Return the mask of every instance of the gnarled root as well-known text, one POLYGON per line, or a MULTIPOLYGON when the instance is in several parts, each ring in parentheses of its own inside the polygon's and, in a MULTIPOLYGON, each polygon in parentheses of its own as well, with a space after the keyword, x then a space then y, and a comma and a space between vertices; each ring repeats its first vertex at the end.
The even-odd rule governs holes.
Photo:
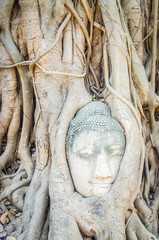
POLYGON ((13 205, 18 209, 22 211, 23 209, 24 204, 24 200, 26 193, 28 189, 28 187, 23 187, 13 192, 11 199, 13 205))
MULTIPOLYGON (((16 97, 17 95, 16 90, 17 84, 15 70, 13 69, 4 69, 0 71, 0 95, 1 99, 0 120, 0 147, 1 149, 1 144, 4 136, 7 130, 9 125, 12 118, 13 113, 15 104, 16 97)), ((0 44, 0 49, 1 53, 0 58, 0 62, 1 64, 5 62, 6 64, 10 64, 13 63, 9 60, 9 57, 7 53, 2 44, 0 44)))
POLYGON ((158 220, 156 210, 151 207, 151 206, 149 207, 143 199, 137 198, 135 201, 135 206, 138 211, 138 215, 140 218, 142 222, 147 229, 149 231, 156 236, 157 236, 158 232, 158 228, 157 223, 158 220))
POLYGON ((31 240, 36 240, 40 239, 41 234, 46 220, 47 218, 47 210, 49 202, 48 193, 49 164, 48 164, 46 168, 42 171, 36 169, 30 186, 25 197, 25 204, 23 210, 22 219, 14 223, 16 226, 15 232, 11 232, 15 229, 11 228, 10 231, 8 227, 7 229, 9 232, 13 236, 17 237, 18 240, 22 239, 31 240))
POLYGON ((28 178, 22 181, 22 180, 16 182, 12 184, 7 188, 0 194, 0 201, 4 200, 6 198, 10 197, 11 194, 16 190, 24 186, 28 186, 31 180, 31 178, 28 178))
POLYGON ((0 173, 2 170, 6 165, 7 164, 11 164, 13 162, 15 154, 15 151, 17 146, 17 142, 18 132, 20 125, 20 102, 18 98, 17 98, 16 102, 14 106, 14 111, 10 126, 9 127, 7 137, 7 144, 6 148, 4 152, 0 157, 0 173))
MULTIPOLYGON (((19 155, 21 159, 25 166, 26 170, 28 174, 28 178, 31 178, 33 173, 33 168, 34 168, 32 160, 30 155, 29 148, 29 143, 31 126, 32 122, 33 104, 32 86, 30 80, 28 72, 28 67, 24 66, 20 66, 22 67, 17 67, 17 68, 20 78, 22 86, 23 100, 23 123, 21 137, 19 145, 19 155)), ((5 10, 6 14, 2 13, 2 23, 4 21, 3 20, 7 20, 7 24, 1 24, 0 26, 1 30, 0 34, 0 38, 10 57, 14 63, 15 63, 19 62, 22 58, 22 57, 11 36, 10 31, 10 23, 11 13, 14 2, 14 0, 10 1, 6 0, 5 4, 8 4, 5 10)), ((1 12, 3 8, 4 7, 2 1, 0 2, 1 12)))
POLYGON ((132 216, 126 229, 126 233, 128 240, 157 240, 157 238, 146 229, 145 226, 144 226, 136 213, 135 212, 133 216, 132 216))
POLYGON ((112 231, 105 233, 107 234, 102 237, 99 237, 98 240, 125 240, 125 236, 119 232, 116 232, 112 230, 112 231))
POLYGON ((40 237, 40 240, 48 240, 49 225, 49 217, 50 215, 48 211, 47 216, 47 218, 43 227, 43 229, 42 233, 40 237))

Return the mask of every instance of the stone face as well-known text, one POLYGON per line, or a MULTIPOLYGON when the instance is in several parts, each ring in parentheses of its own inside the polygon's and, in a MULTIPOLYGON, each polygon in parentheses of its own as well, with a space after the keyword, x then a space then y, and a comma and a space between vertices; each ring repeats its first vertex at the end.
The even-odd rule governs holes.
POLYGON ((79 111, 76 115, 71 124, 68 132, 67 141, 67 150, 68 162, 71 174, 74 184, 76 191, 85 197, 96 196, 108 192, 116 178, 120 165, 124 151, 125 147, 125 139, 123 130, 121 126, 118 121, 110 116, 110 112, 107 105, 103 103, 99 102, 92 102, 79 111))

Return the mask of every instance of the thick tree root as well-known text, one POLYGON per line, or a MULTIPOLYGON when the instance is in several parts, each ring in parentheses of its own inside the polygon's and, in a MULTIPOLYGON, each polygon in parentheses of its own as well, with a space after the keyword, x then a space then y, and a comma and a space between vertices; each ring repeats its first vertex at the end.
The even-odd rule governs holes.
POLYGON ((64 21, 61 25, 56 36, 56 38, 52 45, 49 47, 37 57, 35 59, 34 58, 30 64, 29 68, 31 72, 32 74, 33 72, 33 68, 35 64, 36 63, 44 56, 52 50, 56 45, 56 44, 61 36, 62 33, 64 29, 68 23, 71 17, 71 14, 69 13, 64 21))
POLYGON ((126 230, 126 233, 128 240, 137 240, 135 239, 144 240, 157 240, 157 238, 147 230, 141 222, 139 218, 136 213, 135 213, 130 220, 130 221, 126 230))
POLYGON ((49 202, 48 193, 48 185, 49 173, 48 175, 49 163, 48 166, 42 171, 40 171, 36 169, 30 186, 27 192, 25 199, 25 204, 23 210, 24 213, 22 215, 19 219, 9 225, 6 229, 9 234, 17 238, 17 240, 23 239, 30 240, 39 240, 43 230, 44 227, 45 229, 45 234, 46 232, 48 222, 45 227, 45 222, 48 221, 47 218, 47 210, 49 202), (13 227, 16 226, 16 229, 13 227))
POLYGON ((138 197, 135 201, 135 206, 138 211, 138 215, 140 218, 142 222, 147 229, 149 231, 156 236, 157 236, 158 232, 158 226, 157 221, 158 221, 156 209, 152 208, 152 206, 148 206, 144 200, 139 198, 138 197))
POLYGON ((46 221, 45 222, 42 233, 40 237, 40 240, 48 240, 49 224, 49 212, 48 212, 46 221))
POLYGON ((84 35, 85 35, 88 46, 88 53, 87 60, 89 64, 91 53, 91 48, 92 50, 91 45, 89 35, 86 27, 78 14, 75 9, 74 9, 72 4, 70 0, 65 0, 64 3, 72 13, 75 17, 78 23, 83 31, 84 35))
POLYGON ((0 181, 2 181, 8 178, 13 178, 18 175, 18 174, 24 170, 25 170, 25 169, 21 163, 17 171, 15 172, 17 173, 11 174, 7 174, 9 175, 4 174, 0 179, 0 181))
MULTIPOLYGON (((1 92, 0 90, 1 100, 0 119, 0 147, 1 149, 1 144, 4 136, 8 128, 11 121, 14 109, 15 102, 17 94, 16 92, 17 84, 15 71, 14 69, 4 70, 4 69, 0 71, 0 86, 1 92)), ((1 55, 1 59, 0 61, 2 65, 2 62, 6 62, 7 64, 11 64, 11 62, 7 53, 1 43, 0 45, 1 55)))
POLYGON ((28 188, 27 186, 25 187, 21 187, 23 188, 18 189, 12 193, 11 201, 14 206, 18 209, 22 211, 23 211, 24 203, 25 196, 27 192, 28 188))
POLYGON ((0 173, 6 165, 9 164, 13 163, 15 156, 15 151, 17 146, 17 142, 18 132, 20 125, 20 103, 18 99, 17 97, 17 99, 14 108, 15 108, 14 111, 10 126, 9 127, 7 137, 7 144, 6 148, 4 152, 0 157, 0 173))
POLYGON ((105 233, 107 234, 102 237, 99 237, 98 240, 125 240, 125 236, 123 234, 113 231, 111 233, 111 231, 107 233, 105 233))
MULTIPOLYGON (((20 142, 19 145, 19 156, 24 164, 27 172, 30 178, 33 172, 33 164, 29 151, 29 145, 30 131, 32 119, 32 113, 33 107, 32 88, 28 74, 28 68, 24 66, 17 68, 19 73, 20 79, 22 84, 23 100, 23 124, 20 142)), ((10 26, 9 22, 10 22, 11 13, 14 1, 7 1, 8 5, 6 9, 7 12, 3 19, 7 19, 7 23, 3 25, 0 26, 1 29, 0 38, 7 51, 14 63, 16 63, 20 61, 21 57, 21 55, 14 43, 12 38, 10 34, 10 26)), ((0 6, 4 4, 0 2, 0 6)))
POLYGON ((13 192, 18 189, 24 186, 28 186, 30 184, 31 180, 31 178, 28 178, 22 181, 19 181, 14 183, 3 191, 0 195, 0 201, 4 200, 6 198, 10 197, 13 192))

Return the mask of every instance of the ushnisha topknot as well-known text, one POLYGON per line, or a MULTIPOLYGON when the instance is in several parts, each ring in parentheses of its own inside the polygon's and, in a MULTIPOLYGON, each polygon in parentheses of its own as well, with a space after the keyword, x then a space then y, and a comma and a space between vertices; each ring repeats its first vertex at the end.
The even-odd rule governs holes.
POLYGON ((93 101, 85 106, 79 110, 70 124, 69 129, 67 134, 66 145, 67 151, 69 146, 71 146, 74 138, 78 133, 85 129, 85 130, 89 130, 102 131, 100 132, 114 130, 124 133, 124 131, 119 122, 114 118, 110 115, 110 110, 107 104, 104 103, 99 101, 93 101))

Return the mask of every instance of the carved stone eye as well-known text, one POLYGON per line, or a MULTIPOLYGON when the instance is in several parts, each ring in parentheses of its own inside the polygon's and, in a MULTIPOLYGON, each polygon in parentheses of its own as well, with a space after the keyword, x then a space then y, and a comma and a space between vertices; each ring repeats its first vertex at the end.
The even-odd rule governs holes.
POLYGON ((94 154, 93 150, 86 148, 87 149, 83 149, 79 151, 79 154, 82 158, 82 156, 85 157, 89 157, 93 155, 94 154))
POLYGON ((112 157, 117 156, 121 156, 123 154, 123 150, 121 146, 119 145, 115 145, 117 146, 111 146, 109 150, 107 151, 109 151, 109 155, 112 157))

